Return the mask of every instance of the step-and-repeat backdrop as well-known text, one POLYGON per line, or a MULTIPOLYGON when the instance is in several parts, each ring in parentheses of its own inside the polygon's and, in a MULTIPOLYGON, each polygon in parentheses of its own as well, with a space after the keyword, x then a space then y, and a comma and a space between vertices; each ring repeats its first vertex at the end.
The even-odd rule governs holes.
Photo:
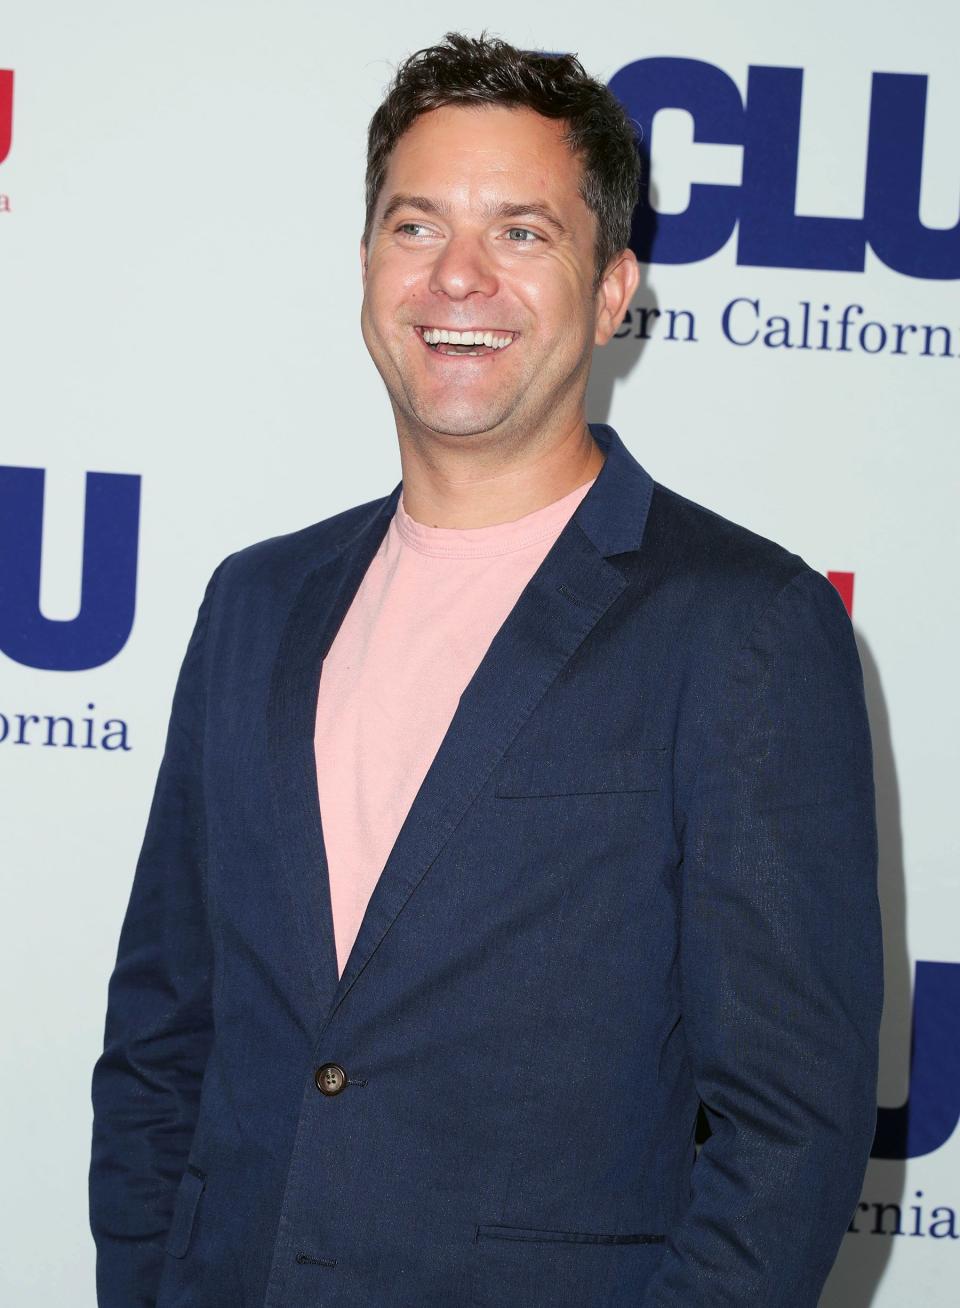
MULTIPOLYGON (((93 1251, 86 1224, 90 1070, 101 1045, 105 990, 161 750, 174 680, 207 576, 227 552, 388 492, 400 478, 391 413, 358 332, 365 127, 396 61, 460 21, 441 5, 332 7, 305 0, 137 3, 6 0, 0 24, 0 722, 3 1219, 0 1296, 6 1305, 93 1304, 93 1251)), ((958 398, 960 394, 959 9, 946 1, 715 5, 709 0, 658 6, 488 0, 474 22, 529 48, 576 50, 642 126, 653 174, 634 237, 645 261, 643 282, 618 338, 597 356, 589 416, 612 422, 656 479, 793 549, 834 580, 853 616, 863 662, 875 741, 886 940, 886 992, 878 1133, 861 1200, 822 1302, 834 1307, 956 1304, 960 1219, 960 890, 956 871, 958 398)))

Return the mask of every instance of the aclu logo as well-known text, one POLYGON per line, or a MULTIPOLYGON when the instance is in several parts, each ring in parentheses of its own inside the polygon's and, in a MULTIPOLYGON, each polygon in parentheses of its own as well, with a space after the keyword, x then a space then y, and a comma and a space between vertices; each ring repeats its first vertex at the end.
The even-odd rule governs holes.
POLYGON ((80 611, 72 619, 60 620, 44 617, 40 605, 45 470, 0 465, 0 651, 17 662, 32 668, 59 671, 84 671, 107 663, 124 647, 133 625, 135 610, 140 504, 140 477, 135 475, 87 472, 86 480, 80 611))
POLYGON ((742 175, 740 185, 693 183, 687 209, 681 214, 656 214, 642 189, 631 244, 644 261, 679 265, 705 259, 723 248, 739 223, 737 261, 740 265, 863 272, 867 244, 881 261, 897 272, 914 278, 951 279, 960 277, 960 221, 951 229, 926 228, 919 218, 928 77, 914 74, 880 73, 873 74, 862 218, 799 215, 795 212, 803 80, 802 68, 750 66, 745 101, 733 80, 717 66, 696 59, 659 57, 634 61, 613 75, 610 87, 642 130, 644 148, 649 149, 655 116, 660 109, 685 109, 693 118, 695 142, 742 147, 742 175))

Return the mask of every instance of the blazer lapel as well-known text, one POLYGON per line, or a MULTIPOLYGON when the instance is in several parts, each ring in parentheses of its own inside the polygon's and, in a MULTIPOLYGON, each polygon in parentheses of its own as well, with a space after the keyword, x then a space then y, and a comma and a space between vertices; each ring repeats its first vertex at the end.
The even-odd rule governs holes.
POLYGON ((326 1014, 338 982, 328 868, 318 796, 314 739, 318 688, 323 661, 365 573, 386 532, 402 488, 402 482, 374 509, 358 530, 312 564, 287 616, 274 663, 267 709, 269 763, 275 818, 280 837, 280 861, 300 936, 300 944, 321 1014, 326 1014))
MULTIPOLYGON (((333 996, 327 1022, 338 1008, 522 726, 568 660, 628 584, 625 575, 606 557, 639 548, 654 484, 611 428, 592 424, 591 432, 608 454, 600 473, 497 633, 463 695, 448 730, 414 800, 372 894, 356 940, 333 996)), ((370 561, 369 541, 356 556, 336 604, 329 606, 324 643, 346 610, 344 598, 356 591, 361 558, 370 561)), ((312 841, 315 877, 326 867, 321 838, 312 841)), ((325 887, 325 930, 333 940, 329 916, 329 892, 325 887)), ((379 543, 383 530, 367 533, 379 543)), ((313 767, 308 773, 315 793, 313 767)), ((308 775, 305 757, 301 771, 308 775)))

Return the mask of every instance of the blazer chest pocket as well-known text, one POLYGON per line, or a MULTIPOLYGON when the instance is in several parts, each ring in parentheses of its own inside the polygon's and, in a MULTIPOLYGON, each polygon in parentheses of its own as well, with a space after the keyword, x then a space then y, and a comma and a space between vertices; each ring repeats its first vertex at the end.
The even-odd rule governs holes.
POLYGON ((476 1227, 476 1240, 489 1239, 511 1241, 519 1243, 617 1245, 642 1244, 662 1244, 666 1237, 660 1233, 643 1233, 623 1234, 549 1230, 516 1227, 499 1224, 481 1224, 476 1227))
POLYGON ((502 762, 495 788, 495 796, 502 798, 524 798, 653 791, 661 787, 667 753, 666 748, 639 748, 578 752, 575 747, 564 753, 509 757, 502 762))
POLYGON ((193 1167, 184 1173, 177 1191, 171 1224, 165 1243, 165 1251, 174 1258, 183 1259, 188 1250, 199 1201, 205 1186, 205 1175, 193 1167))

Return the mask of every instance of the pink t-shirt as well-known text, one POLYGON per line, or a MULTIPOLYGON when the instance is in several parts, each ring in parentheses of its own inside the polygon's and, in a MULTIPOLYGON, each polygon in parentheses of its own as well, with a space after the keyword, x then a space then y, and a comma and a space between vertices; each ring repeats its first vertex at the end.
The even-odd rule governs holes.
POLYGON ((460 698, 500 626, 590 486, 593 479, 553 503, 511 522, 470 529, 428 527, 406 514, 401 493, 393 519, 323 663, 318 696, 315 736, 317 775, 339 969, 341 976, 372 892, 413 801, 453 718, 460 698))

